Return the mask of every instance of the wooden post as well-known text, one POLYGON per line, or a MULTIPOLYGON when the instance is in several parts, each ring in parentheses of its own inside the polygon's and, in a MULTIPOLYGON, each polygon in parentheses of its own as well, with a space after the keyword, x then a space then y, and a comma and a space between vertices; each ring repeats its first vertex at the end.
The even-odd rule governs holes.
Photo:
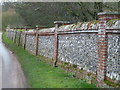
POLYGON ((38 34, 39 30, 38 32, 39 29, 37 25, 36 27, 36 47, 35 54, 37 57, 38 53, 38 34))
POLYGON ((25 36, 24 45, 24 51, 26 47, 26 39, 27 33, 26 35, 27 27, 25 27, 25 33, 24 31, 25 36))

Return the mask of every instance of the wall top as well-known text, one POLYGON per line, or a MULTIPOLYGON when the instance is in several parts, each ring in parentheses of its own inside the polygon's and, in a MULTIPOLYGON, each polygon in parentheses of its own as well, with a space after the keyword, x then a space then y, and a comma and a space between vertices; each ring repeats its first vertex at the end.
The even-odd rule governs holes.
POLYGON ((97 14, 99 15, 120 15, 120 11, 116 11, 112 12, 101 12, 97 14))
POLYGON ((54 21, 54 24, 71 24, 71 22, 67 21, 54 21))

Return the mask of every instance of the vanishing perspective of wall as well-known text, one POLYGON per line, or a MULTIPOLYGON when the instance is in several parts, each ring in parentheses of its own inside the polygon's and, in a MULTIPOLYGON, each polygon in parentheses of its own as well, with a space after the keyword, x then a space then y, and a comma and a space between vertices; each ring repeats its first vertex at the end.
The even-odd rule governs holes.
MULTIPOLYGON (((88 71, 92 72, 96 74, 97 70, 98 54, 97 49, 98 51, 98 37, 97 33, 81 33, 79 34, 72 34, 58 35, 58 58, 60 61, 69 62, 69 63, 78 65, 81 68, 87 71, 88 71)), ((106 66, 106 76, 114 80, 120 81, 120 35, 118 34, 108 34, 108 56, 106 66)), ((38 41, 38 55, 40 55, 53 59, 54 55, 54 35, 50 36, 39 36, 38 41)), ((36 36, 34 35, 27 35, 26 38, 26 50, 30 51, 31 53, 35 54, 36 44, 36 36)), ((20 45, 24 47, 25 39, 25 35, 22 31, 20 41, 20 45)), ((11 31, 13 32, 8 32, 6 35, 12 40, 13 40, 15 36, 15 32, 11 31)), ((20 33, 16 33, 16 38, 18 38, 20 33)), ((16 39, 16 43, 18 43, 18 40, 16 39)))
POLYGON ((20 44, 22 46, 27 50, 31 52, 36 55, 36 51, 37 53, 37 55, 41 55, 52 59, 56 59, 54 58, 57 57, 59 61, 67 62, 77 65, 84 70, 89 71, 87 72, 92 72, 97 75, 98 79, 104 81, 104 80, 106 76, 113 80, 117 81, 118 83, 120 80, 120 27, 118 27, 120 24, 120 20, 116 19, 117 15, 116 18, 112 13, 111 17, 109 14, 107 18, 106 19, 106 15, 103 15, 106 13, 102 13, 100 17, 100 21, 88 22, 82 23, 78 23, 78 25, 74 24, 67 25, 63 25, 59 27, 58 26, 56 30, 56 27, 43 29, 38 30, 38 32, 34 30, 30 30, 23 32, 22 31, 21 37, 19 32, 15 34, 15 33, 13 29, 7 29, 7 37, 13 40, 16 34, 16 44, 19 40, 17 40, 17 39, 20 35, 20 44), (113 17, 113 21, 108 19, 112 19, 113 17), (56 31, 57 29, 57 35, 56 33, 55 29, 56 31), (37 41, 36 41, 38 38, 38 44, 37 41), (38 33, 38 37, 37 39, 37 35, 38 33), (26 37, 26 41, 25 39, 26 37), (38 49, 37 47, 38 45, 38 49))

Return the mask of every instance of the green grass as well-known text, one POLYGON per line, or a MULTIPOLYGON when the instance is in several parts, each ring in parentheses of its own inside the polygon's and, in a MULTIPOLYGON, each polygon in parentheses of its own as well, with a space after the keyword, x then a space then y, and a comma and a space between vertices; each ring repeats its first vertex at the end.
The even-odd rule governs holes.
POLYGON ((45 63, 44 60, 42 60, 39 58, 33 55, 26 51, 21 47, 19 47, 10 40, 7 38, 6 37, 5 32, 2 37, 3 37, 3 41, 13 52, 14 50, 14 52, 19 59, 19 63, 20 62, 26 77, 28 84, 33 88, 96 88, 96 86, 91 84, 87 84, 86 82, 79 79, 73 78, 71 73, 67 73, 63 70, 57 67, 57 68, 54 67, 50 65, 45 63))

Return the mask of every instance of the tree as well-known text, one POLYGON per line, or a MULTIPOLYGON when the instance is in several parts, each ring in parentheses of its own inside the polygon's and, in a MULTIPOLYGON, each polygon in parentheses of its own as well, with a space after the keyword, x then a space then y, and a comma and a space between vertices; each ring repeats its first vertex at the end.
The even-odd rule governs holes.
POLYGON ((14 3, 11 3, 7 5, 6 3, 5 7, 9 8, 9 7, 14 9, 17 14, 21 16, 24 21, 24 25, 28 25, 32 27, 35 27, 36 25, 43 26, 51 27, 54 26, 53 22, 57 20, 59 20, 70 21, 74 23, 79 21, 84 22, 99 19, 97 18, 97 14, 98 12, 107 11, 118 10, 118 2, 58 2, 60 3, 56 2, 18 2, 14 3))

